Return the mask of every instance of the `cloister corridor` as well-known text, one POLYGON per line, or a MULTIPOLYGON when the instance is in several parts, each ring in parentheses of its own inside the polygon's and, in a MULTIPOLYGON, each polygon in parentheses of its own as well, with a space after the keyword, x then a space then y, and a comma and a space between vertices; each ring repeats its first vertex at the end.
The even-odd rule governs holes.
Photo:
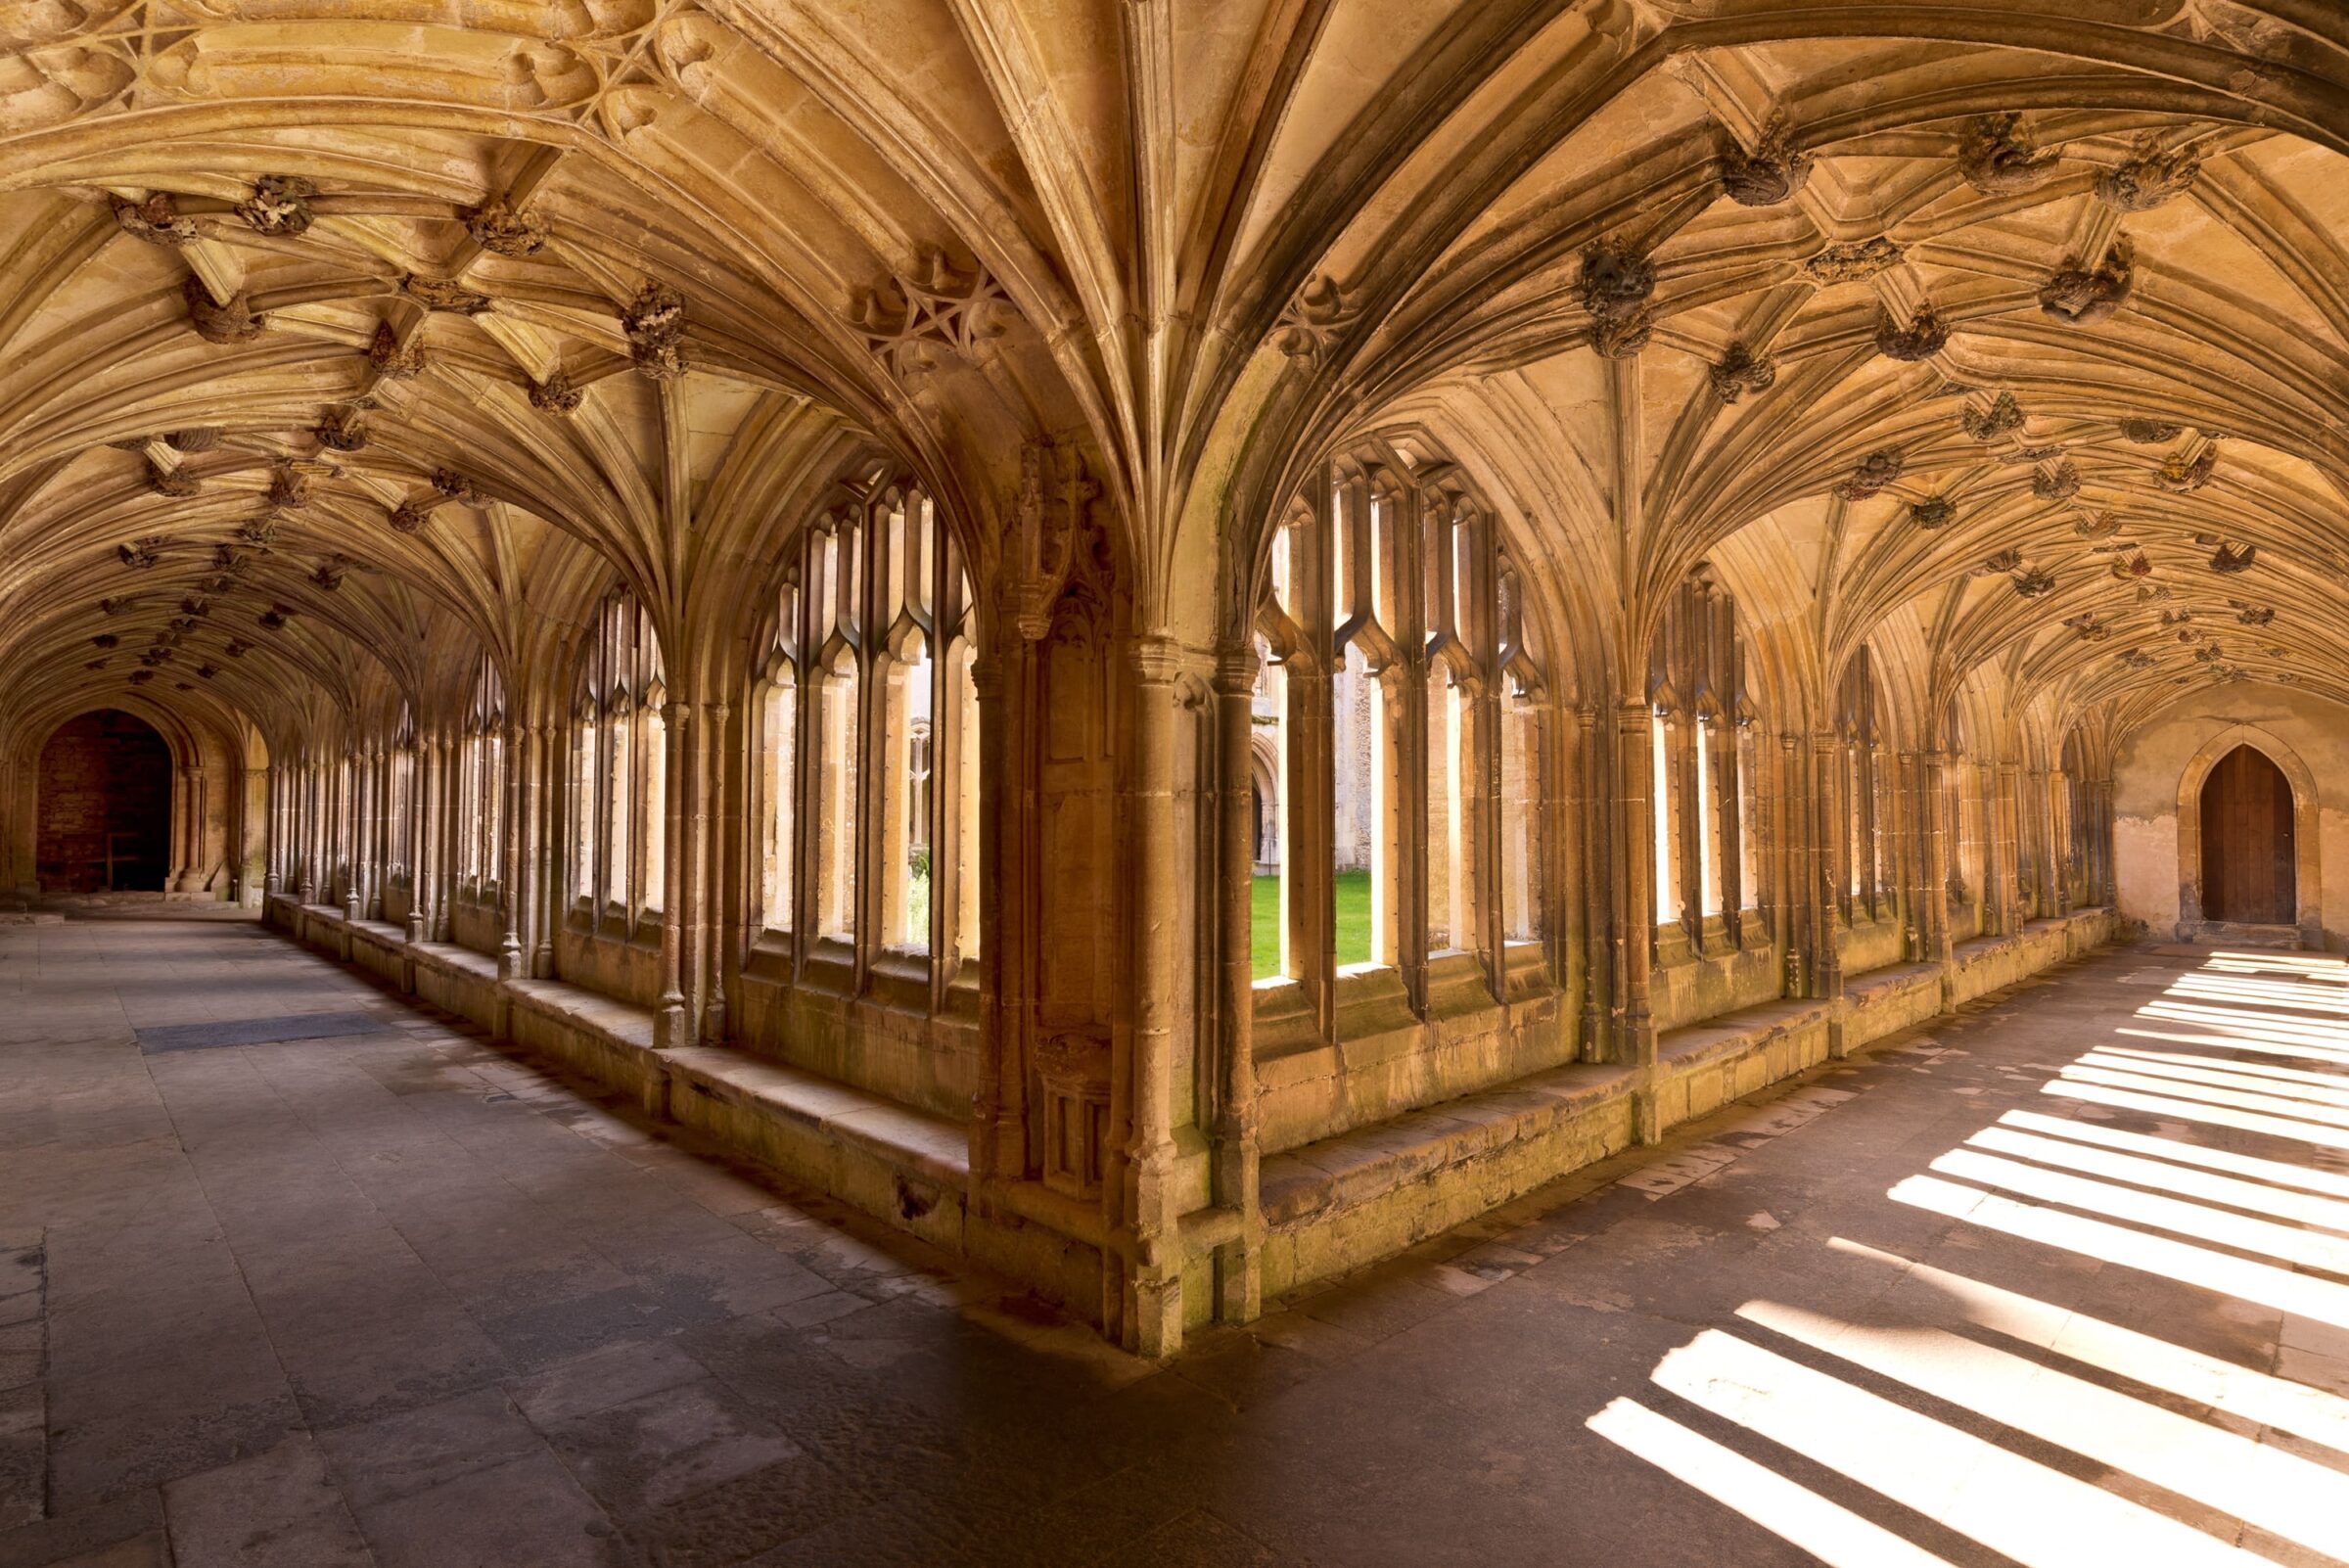
POLYGON ((0 1563, 391 1565, 726 1564, 1659 1564, 2311 1563, 2349 1554, 2349 964, 2317 955, 2140 945, 2102 951, 1587 1169, 1384 1263, 1199 1336, 1165 1363, 1128 1357, 1037 1301, 833 1203, 727 1165, 466 1027, 239 919, 115 918, 0 931, 0 1563))

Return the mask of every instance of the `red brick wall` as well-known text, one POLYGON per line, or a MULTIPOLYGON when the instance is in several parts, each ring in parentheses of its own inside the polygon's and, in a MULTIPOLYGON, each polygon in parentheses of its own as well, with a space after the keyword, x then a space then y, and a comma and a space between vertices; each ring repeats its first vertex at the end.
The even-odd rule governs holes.
POLYGON ((168 746, 151 726, 126 713, 109 710, 84 715, 60 727, 42 750, 38 786, 37 875, 42 891, 86 892, 107 888, 110 841, 114 858, 112 886, 118 890, 161 890, 169 867, 172 768, 168 746))

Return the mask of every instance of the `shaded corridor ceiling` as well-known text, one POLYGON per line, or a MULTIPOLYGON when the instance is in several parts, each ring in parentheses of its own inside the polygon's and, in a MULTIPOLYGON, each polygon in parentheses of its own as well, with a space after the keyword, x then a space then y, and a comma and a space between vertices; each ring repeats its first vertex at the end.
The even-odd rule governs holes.
POLYGON ((2325 0, 2096 0, 1974 4, 1290 0, 27 0, 0 21, 0 721, 43 724, 130 690, 286 727, 303 704, 442 685, 484 645, 528 669, 578 623, 613 573, 678 616, 717 566, 764 559, 849 467, 893 452, 967 522, 983 569, 1017 485, 1019 441, 1046 432, 1088 448, 1147 619, 1173 622, 1202 516, 1271 517, 1311 464, 1366 430, 1409 426, 1476 471, 1535 564, 1602 563, 1590 615, 1635 618, 1698 559, 1715 561, 1761 623, 1806 628, 1823 675, 1864 639, 1911 651, 1940 689, 1994 670, 2004 692, 2130 721, 2203 682, 2276 678, 2349 699, 2349 15, 2325 0))

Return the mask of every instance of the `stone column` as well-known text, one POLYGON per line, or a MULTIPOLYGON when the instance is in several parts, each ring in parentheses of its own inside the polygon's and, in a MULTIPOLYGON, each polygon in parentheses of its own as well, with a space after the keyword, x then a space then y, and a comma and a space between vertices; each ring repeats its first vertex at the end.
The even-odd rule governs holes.
MULTIPOLYGON (((665 746, 661 764, 665 769, 664 893, 661 934, 662 991, 656 1005, 655 1049, 671 1049, 694 1042, 683 990, 686 936, 685 795, 699 786, 688 761, 692 705, 672 699, 663 710, 665 746)), ((869 878, 860 874, 858 892, 860 915, 879 906, 868 895, 869 878)), ((859 949, 865 947, 869 931, 860 919, 859 949)), ((859 789, 869 799, 868 779, 859 776, 859 789)))
POLYGON ((1128 1340, 1137 1354, 1156 1357, 1179 1348, 1182 1332, 1181 1257, 1174 1182, 1173 1076, 1177 1031, 1188 977, 1177 972, 1177 932, 1191 912, 1175 857, 1178 828, 1174 785, 1174 741, 1180 707, 1176 683, 1181 652, 1167 638, 1138 639, 1134 648, 1134 768, 1129 821, 1132 827, 1133 1002, 1128 1084, 1130 1123, 1125 1166, 1125 1214, 1131 1237, 1128 1340))
MULTIPOLYGON (((1026 694, 1033 692, 1034 646, 1016 635, 1009 655, 987 646, 973 661, 972 675, 979 717, 981 792, 979 861, 984 938, 980 945, 981 1070, 970 1135, 970 1162, 975 1179, 1018 1179, 1027 1173, 1022 1068, 1029 993, 1018 979, 1026 971, 1029 945, 1023 890, 1025 823, 1035 810, 1032 784, 1013 747, 1014 715, 1006 688, 1026 694)), ((793 922, 802 932, 808 922, 803 912, 793 922)))
POLYGON ((1261 1311, 1259 1147, 1253 1053, 1252 893, 1255 823, 1252 785, 1252 699, 1259 662, 1250 640, 1223 650, 1215 670, 1221 795, 1219 818, 1219 954, 1221 1025, 1212 1141, 1215 1203, 1241 1216, 1240 1237, 1218 1250, 1219 1315, 1225 1321, 1251 1321, 1261 1311))
POLYGON ((281 785, 284 770, 282 765, 268 765, 260 769, 264 807, 263 886, 264 901, 279 893, 281 886, 281 861, 282 836, 280 828, 281 785))
POLYGON ((1635 1068, 1635 1137, 1650 1143, 1660 1135, 1660 1117, 1652 1086, 1657 1055, 1657 1036, 1650 995, 1656 918, 1653 847, 1659 784, 1652 767, 1651 712, 1646 701, 1635 697, 1620 703, 1615 723, 1616 785, 1614 807, 1618 824, 1610 960, 1616 998, 1615 1060, 1635 1068))
POLYGON ((568 758, 563 727, 543 722, 533 728, 536 761, 534 772, 537 883, 532 900, 534 945, 530 971, 535 979, 552 979, 555 972, 555 940, 568 904, 564 858, 568 824, 565 799, 568 758))
POLYGON ((1840 906, 1835 882, 1835 846, 1844 838, 1847 825, 1835 819, 1835 805, 1841 797, 1836 774, 1845 767, 1843 747, 1832 730, 1820 729, 1811 735, 1811 830, 1806 836, 1811 865, 1812 931, 1818 944, 1811 956, 1811 995, 1821 997, 1843 995, 1843 954, 1837 942, 1835 915, 1840 906))
POLYGON ((509 717, 501 743, 505 764, 499 785, 505 797, 502 814, 503 836, 495 851, 499 857, 499 913, 501 933, 497 960, 498 979, 508 982, 523 978, 520 929, 523 868, 527 848, 524 782, 528 769, 527 729, 518 719, 509 717))
MULTIPOLYGON (((724 787, 718 750, 726 732, 729 709, 723 702, 705 704, 688 745, 694 786, 685 805, 685 845, 688 853, 683 958, 689 1030, 694 1038, 714 1040, 723 1037, 724 1002, 713 984, 712 927, 724 883, 713 852, 711 822, 714 796, 724 787)), ((939 956, 932 952, 934 971, 939 956)))

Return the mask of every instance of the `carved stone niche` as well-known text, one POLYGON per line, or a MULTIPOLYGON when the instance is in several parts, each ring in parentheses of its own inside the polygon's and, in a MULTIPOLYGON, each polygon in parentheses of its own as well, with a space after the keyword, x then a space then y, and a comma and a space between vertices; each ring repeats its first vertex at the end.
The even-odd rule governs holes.
POLYGON ((249 342, 260 336, 267 326, 265 316, 252 308, 249 292, 241 289, 226 302, 215 301, 200 276, 191 273, 183 285, 183 296, 188 307, 192 324, 200 337, 213 344, 235 344, 249 342))
POLYGON ((1110 1113, 1110 1049, 1107 1039, 1087 1034, 1065 1033, 1046 1038, 1037 1049, 1036 1067, 1040 1088, 1042 1119, 1041 1179, 1047 1187, 1075 1198, 1089 1199, 1100 1194, 1105 1174, 1110 1113))

